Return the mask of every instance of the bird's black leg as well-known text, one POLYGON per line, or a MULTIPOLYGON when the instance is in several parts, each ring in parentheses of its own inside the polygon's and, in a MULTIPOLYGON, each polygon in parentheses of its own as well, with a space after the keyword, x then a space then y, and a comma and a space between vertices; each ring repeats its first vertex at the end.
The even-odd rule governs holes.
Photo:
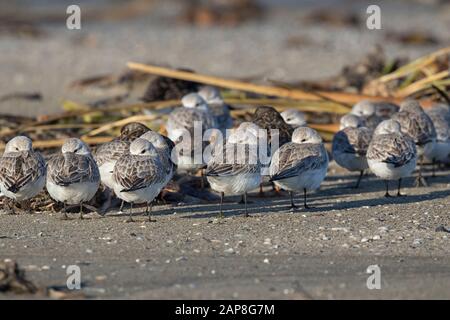
POLYGON ((428 186, 428 185, 425 178, 422 175, 423 160, 423 156, 420 157, 420 158, 418 174, 417 179, 416 177, 415 187, 424 187, 428 186))
POLYGON ((384 180, 385 182, 386 190, 385 197, 391 197, 391 195, 389 193, 389 182, 388 180, 384 180))
POLYGON ((204 190, 205 188, 204 169, 202 169, 204 168, 200 169, 201 179, 200 184, 201 182, 201 190, 204 190))
POLYGON ((152 208, 153 202, 147 202, 146 212, 148 217, 148 221, 151 222, 153 222, 156 221, 151 219, 152 215, 152 208))
POLYGON ((291 203, 290 210, 291 212, 295 212, 298 207, 295 205, 294 200, 294 192, 292 191, 290 191, 290 197, 291 203))
POLYGON ((407 195, 402 194, 401 191, 401 183, 402 179, 401 177, 398 181, 398 190, 397 195, 398 197, 405 196, 407 195))
POLYGON ((247 194, 245 191, 244 196, 244 200, 245 204, 244 202, 245 208, 245 217, 249 217, 247 205, 247 194))
POLYGON ((134 221, 132 217, 133 213, 133 202, 130 202, 130 211, 128 220, 125 222, 134 222, 134 221))
POLYGON ((123 209, 125 201, 123 200, 121 200, 121 204, 119 210, 120 213, 124 212, 123 211, 123 209))
POLYGON ((259 187, 259 195, 260 197, 264 197, 265 195, 263 189, 263 184, 261 183, 259 187))
POLYGON ((63 203, 63 215, 62 220, 68 220, 67 211, 67 205, 65 201, 63 203))
POLYGON ((354 189, 358 189, 360 185, 360 183, 364 174, 364 170, 362 170, 361 169, 360 174, 357 181, 356 186, 355 184, 354 189))
POLYGON ((310 209, 310 208, 307 204, 307 191, 305 187, 304 189, 304 208, 306 209, 310 209))
POLYGON ((83 217, 83 204, 81 201, 80 206, 79 219, 81 219, 82 221, 83 217))
MULTIPOLYGON (((224 192, 221 192, 220 195, 220 201, 219 212, 220 210, 219 214, 219 218, 224 218, 223 210, 223 206, 224 192)), ((245 202, 244 200, 243 202, 245 202)))

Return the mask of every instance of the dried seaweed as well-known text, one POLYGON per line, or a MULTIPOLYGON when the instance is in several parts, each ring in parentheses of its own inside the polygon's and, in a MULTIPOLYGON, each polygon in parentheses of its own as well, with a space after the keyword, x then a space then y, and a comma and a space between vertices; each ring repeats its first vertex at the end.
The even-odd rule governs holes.
POLYGON ((16 92, 8 94, 7 94, 0 96, 0 102, 5 102, 5 101, 21 99, 32 101, 40 101, 42 100, 42 96, 40 93, 36 92, 29 92, 31 93, 25 92, 16 92))
POLYGON ((184 11, 178 16, 178 22, 180 23, 206 27, 207 26, 226 26, 233 27, 248 21, 261 19, 264 14, 264 7, 254 0, 231 0, 227 1, 213 0, 208 1, 190 1, 184 11))
MULTIPOLYGON (((149 84, 144 95, 141 100, 145 102, 159 101, 164 100, 176 99, 180 99, 186 94, 197 91, 199 88, 199 84, 195 82, 181 80, 165 77, 155 77, 149 84)), ((194 72, 189 69, 183 69, 181 68, 176 70, 190 72, 194 72)))
POLYGON ((37 287, 31 281, 27 280, 25 276, 25 272, 19 268, 18 264, 14 261, 10 260, 5 260, 0 263, 0 292, 6 293, 21 294, 33 294, 37 292, 37 287))

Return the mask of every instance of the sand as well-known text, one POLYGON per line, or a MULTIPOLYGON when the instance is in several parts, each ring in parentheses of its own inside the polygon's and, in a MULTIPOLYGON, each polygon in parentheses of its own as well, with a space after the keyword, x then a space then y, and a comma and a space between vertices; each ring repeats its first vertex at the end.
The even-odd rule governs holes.
POLYGON ((82 292, 89 298, 272 298, 282 299, 393 298, 450 298, 449 241, 450 233, 435 231, 440 226, 450 226, 449 212, 450 180, 447 171, 429 179, 431 186, 422 189, 411 188, 414 180, 406 179, 405 198, 384 198, 384 184, 372 176, 366 178, 358 191, 349 188, 357 175, 331 173, 321 190, 310 196, 311 210, 289 213, 289 195, 275 196, 269 192, 264 199, 253 193, 249 207, 251 217, 247 218, 242 215, 242 207, 234 202, 238 198, 228 198, 225 207, 225 219, 217 219, 218 205, 214 203, 168 205, 154 206, 154 222, 148 222, 143 214, 144 208, 136 210, 135 223, 126 223, 126 215, 113 211, 102 217, 94 213, 87 215, 85 220, 79 220, 74 212, 70 221, 62 221, 58 213, 0 215, 0 250, 2 258, 16 259, 27 272, 27 277, 40 286, 65 286, 67 265, 75 264, 81 268, 82 292), (366 269, 372 264, 381 267, 381 290, 368 290, 366 269))

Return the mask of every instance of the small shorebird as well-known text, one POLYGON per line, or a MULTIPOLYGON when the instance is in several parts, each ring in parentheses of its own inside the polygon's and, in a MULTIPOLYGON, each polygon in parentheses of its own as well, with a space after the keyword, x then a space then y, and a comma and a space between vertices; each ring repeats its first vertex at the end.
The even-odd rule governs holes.
MULTIPOLYGON (((108 188, 108 198, 105 206, 103 205, 104 210, 108 209, 111 203, 112 194, 111 194, 114 189, 114 185, 112 177, 113 168, 117 160, 125 153, 129 151, 129 146, 132 141, 151 129, 143 124, 136 122, 132 122, 123 126, 118 137, 109 142, 99 145, 94 152, 94 158, 98 166, 102 184, 108 188)), ((122 211, 123 203, 122 201, 121 209, 122 211)))
POLYGON ((94 158, 98 166, 102 183, 110 189, 114 189, 112 178, 112 173, 115 163, 123 154, 129 150, 129 146, 132 141, 151 129, 143 124, 136 122, 132 122, 122 127, 120 136, 111 141, 98 146, 94 153, 94 158))
MULTIPOLYGON (((170 78, 162 76, 157 76, 151 81, 147 87, 143 97, 140 99, 145 102, 162 101, 166 100, 179 99, 188 93, 193 92, 198 90, 199 84, 195 82, 170 78)), ((189 72, 194 72, 193 70, 184 68, 178 68, 175 70, 189 72)))
POLYGON ((230 114, 230 107, 224 101, 221 95, 219 90, 215 87, 211 86, 202 86, 198 92, 198 93, 206 102, 213 115, 216 119, 218 129, 220 129, 224 134, 226 129, 232 128, 233 124, 233 119, 230 114))
POLYGON ((440 104, 436 104, 426 111, 433 123, 436 131, 436 142, 433 149, 427 156, 433 163, 433 177, 435 174, 435 163, 450 164, 450 115, 449 106, 440 104))
POLYGON ((291 142, 292 133, 294 129, 288 124, 284 120, 280 113, 272 107, 268 106, 261 106, 256 109, 253 117, 252 122, 264 130, 267 130, 267 137, 269 142, 269 146, 273 145, 274 143, 278 143, 279 147, 286 143, 291 142), (278 130, 278 134, 272 137, 270 130, 278 130), (279 141, 275 141, 276 138, 279 141))
POLYGON ((203 159, 203 150, 208 143, 203 140, 203 134, 209 129, 217 128, 216 121, 204 99, 195 93, 191 93, 182 98, 183 107, 176 108, 169 116, 167 123, 167 130, 169 139, 175 143, 175 147, 177 170, 180 172, 196 172, 205 166, 203 159), (199 137, 195 135, 196 129, 200 131, 197 133, 202 135, 199 137))
POLYGON ((419 170, 416 182, 416 186, 426 186, 427 184, 422 175, 422 168, 424 157, 429 157, 433 150, 436 140, 436 131, 432 121, 428 115, 423 110, 418 101, 412 100, 406 100, 401 103, 399 112, 393 115, 392 119, 393 119, 399 122, 402 132, 410 136, 416 145, 417 155, 419 159, 419 170))
POLYGON ((400 124, 395 120, 383 120, 376 129, 373 136, 367 152, 367 159, 369 167, 374 174, 385 181, 386 189, 385 197, 390 197, 388 180, 398 179, 398 189, 397 196, 402 196, 400 191, 402 178, 409 176, 415 169, 417 158, 416 148, 413 140, 407 135, 401 132, 400 124))
POLYGON ((229 136, 225 144, 217 146, 221 149, 215 151, 207 165, 206 174, 207 179, 213 190, 220 193, 220 217, 224 217, 222 209, 224 195, 243 195, 245 207, 245 215, 248 216, 247 205, 247 192, 257 188, 261 182, 261 166, 258 158, 257 141, 257 137, 249 130, 237 130, 229 136))
POLYGON ((360 117, 356 115, 349 113, 350 114, 346 114, 340 118, 340 130, 342 130, 348 127, 365 127, 365 121, 360 117))
POLYGON ((354 188, 358 188, 364 173, 364 170, 368 169, 368 165, 366 157, 367 150, 372 136, 372 131, 362 125, 362 123, 358 117, 353 115, 346 115, 344 121, 341 121, 341 126, 345 127, 335 134, 332 143, 332 156, 338 165, 350 171, 359 171, 360 175, 354 188))
POLYGON ((202 130, 202 134, 206 129, 217 128, 217 123, 212 113, 205 100, 201 96, 196 93, 192 93, 187 95, 186 95, 181 99, 182 107, 179 107, 173 110, 169 115, 167 123, 167 127, 168 137, 176 144, 178 143, 180 138, 187 132, 191 135, 191 139, 193 140, 194 128, 194 122, 198 122, 202 130))
POLYGON ((380 116, 377 115, 376 110, 376 106, 374 102, 367 100, 361 100, 361 101, 354 105, 350 113, 359 116, 363 120, 366 127, 372 130, 376 130, 375 129, 379 123, 383 120, 380 116))
MULTIPOLYGON (((266 141, 266 152, 262 149, 260 149, 260 156, 262 156, 271 158, 275 151, 284 144, 290 142, 292 137, 293 130, 292 126, 286 123, 280 113, 272 107, 268 106, 261 106, 256 108, 253 117, 252 122, 260 128, 265 131, 266 135, 264 136, 258 135, 259 142, 259 146, 262 147, 262 142, 266 141)), ((270 163, 268 163, 263 165, 263 177, 259 192, 260 196, 264 196, 263 188, 263 184, 266 183, 268 176, 266 172, 270 163)), ((274 184, 272 184, 273 190, 276 190, 274 184)))
POLYGON ((400 107, 396 104, 390 102, 384 101, 374 101, 373 103, 375 107, 375 114, 383 120, 387 120, 390 119, 393 115, 399 111, 400 107))
POLYGON ((114 189, 116 196, 130 204, 130 212, 128 222, 132 222, 133 204, 146 203, 147 205, 146 211, 149 221, 151 221, 151 205, 154 199, 160 192, 163 187, 166 180, 166 173, 157 151, 153 145, 146 139, 139 138, 130 143, 129 153, 124 154, 116 163, 113 171, 114 189))
POLYGON ((307 191, 314 190, 319 188, 326 175, 328 166, 328 157, 327 152, 322 142, 322 139, 316 131, 307 127, 300 127, 294 130, 292 137, 292 141, 283 145, 274 153, 270 167, 270 180, 280 187, 290 192, 291 200, 291 210, 294 211, 297 207, 294 202, 294 191, 303 191, 304 195, 304 205, 305 209, 309 208, 307 204, 307 191))
POLYGON ((154 131, 149 131, 140 136, 141 139, 144 139, 150 142, 156 150, 159 156, 160 160, 162 164, 162 167, 165 171, 164 181, 163 186, 167 185, 168 182, 172 179, 173 175, 176 170, 176 167, 174 163, 171 158, 172 152, 173 147, 174 149, 174 144, 169 138, 165 137, 154 131))
POLYGON ((308 126, 305 118, 305 114, 299 110, 295 109, 288 109, 280 113, 285 122, 290 125, 294 130, 298 127, 308 126))
POLYGON ((45 184, 46 170, 46 165, 44 160, 40 153, 33 150, 32 146, 32 142, 28 137, 22 136, 17 136, 9 141, 6 145, 4 153, 0 160, 0 190, 3 195, 17 202, 25 201, 37 195, 43 188, 45 184))
POLYGON ((48 170, 46 187, 51 197, 55 200, 64 204, 64 219, 67 219, 66 205, 80 205, 79 219, 83 219, 83 204, 91 200, 97 191, 100 183, 100 176, 98 167, 91 154, 90 150, 86 144, 79 139, 75 138, 69 138, 64 143, 61 149, 62 152, 51 157, 48 163, 48 170))

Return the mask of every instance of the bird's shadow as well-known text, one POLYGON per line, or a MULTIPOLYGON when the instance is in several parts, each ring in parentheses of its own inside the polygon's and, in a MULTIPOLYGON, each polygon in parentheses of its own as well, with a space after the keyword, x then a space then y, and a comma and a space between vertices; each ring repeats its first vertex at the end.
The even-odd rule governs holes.
MULTIPOLYGON (((295 202, 298 207, 293 213, 310 214, 314 214, 318 213, 323 214, 331 210, 343 210, 371 206, 394 204, 400 204, 417 203, 437 199, 444 198, 450 195, 450 190, 446 190, 432 191, 427 194, 385 197, 384 195, 385 187, 383 181, 374 179, 370 181, 370 185, 362 186, 361 189, 354 190, 348 188, 344 185, 333 186, 328 185, 323 189, 308 195, 308 209, 303 208, 303 197, 298 195, 295 198, 295 202), (369 193, 380 192, 379 196, 371 198, 365 198, 345 201, 346 199, 365 192, 369 193), (343 198, 342 202, 329 201, 337 198, 343 198)), ((290 197, 287 195, 276 198, 262 198, 248 205, 248 212, 250 215, 255 214, 261 214, 278 213, 282 212, 291 213, 290 206, 290 197)), ((215 204, 207 204, 194 208, 177 208, 177 213, 192 213, 200 209, 203 213, 196 213, 184 216, 182 218, 194 219, 199 218, 210 218, 217 217, 219 213, 219 202, 215 204)), ((236 201, 240 199, 237 197, 230 197, 223 205, 223 212, 225 217, 238 216, 244 215, 244 204, 237 206, 236 201), (231 199, 235 199, 230 207, 231 199)), ((405 179, 403 190, 409 190, 408 186, 413 186, 415 177, 405 179)), ((449 179, 444 176, 439 176, 435 178, 437 182, 444 182, 449 179)), ((395 183, 395 188, 391 189, 392 195, 396 194, 397 188, 395 183)), ((249 200, 254 200, 256 197, 249 197, 249 200)), ((393 183, 389 183, 391 188, 393 183)))
MULTIPOLYGON (((450 195, 450 190, 432 191, 426 194, 410 195, 399 197, 394 196, 390 198, 384 197, 385 183, 372 175, 364 176, 359 189, 350 188, 355 184, 358 174, 354 175, 334 175, 326 178, 327 182, 319 191, 308 193, 308 201, 309 209, 303 208, 303 196, 297 193, 295 197, 295 202, 298 207, 293 213, 309 214, 324 213, 331 210, 343 210, 368 206, 415 203, 442 198, 450 195), (375 193, 379 191, 379 195, 375 197, 352 200, 355 196, 367 193, 375 193), (336 199, 343 199, 339 202, 331 201, 336 199)), ((161 216, 177 214, 184 214, 181 218, 187 219, 210 218, 218 217, 220 210, 219 201, 203 201, 195 204, 186 203, 180 206, 174 205, 154 206, 151 216, 161 216)), ((283 192, 276 196, 270 195, 261 198, 256 192, 249 194, 248 213, 252 215, 259 215, 284 212, 291 213, 290 206, 290 198, 288 192, 283 192)), ((223 213, 225 217, 240 216, 245 215, 244 204, 237 204, 241 196, 230 196, 225 198, 223 205, 223 213)), ((448 175, 441 174, 434 177, 428 176, 427 180, 430 185, 449 182, 448 175)), ((416 177, 408 177, 402 183, 402 191, 406 191, 413 186, 416 177)), ((112 212, 106 215, 114 217, 123 217, 128 215, 130 207, 125 207, 123 212, 112 212)), ((145 216, 145 206, 136 206, 133 210, 133 216, 145 216)), ((397 183, 390 181, 390 191, 392 195, 397 193, 397 183)))

